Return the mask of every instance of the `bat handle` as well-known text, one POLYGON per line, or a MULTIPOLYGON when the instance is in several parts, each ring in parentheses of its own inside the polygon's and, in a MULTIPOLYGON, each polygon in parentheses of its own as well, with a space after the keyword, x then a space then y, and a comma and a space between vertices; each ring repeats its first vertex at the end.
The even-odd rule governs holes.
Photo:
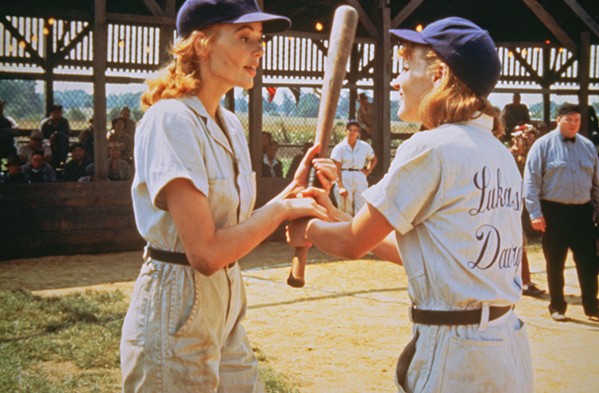
POLYGON ((294 257, 293 256, 291 269, 287 281, 288 285, 295 288, 302 288, 305 284, 305 269, 308 251, 309 249, 306 247, 299 248, 299 247, 295 249, 294 257))
MULTIPOLYGON (((294 255, 292 259, 292 264, 290 272, 287 281, 288 285, 295 288, 302 288, 305 284, 305 268, 309 249, 304 247, 300 248, 298 246, 295 250, 294 255)), ((311 167, 309 174, 308 182, 308 186, 320 186, 320 183, 316 175, 316 171, 314 167, 311 167)))

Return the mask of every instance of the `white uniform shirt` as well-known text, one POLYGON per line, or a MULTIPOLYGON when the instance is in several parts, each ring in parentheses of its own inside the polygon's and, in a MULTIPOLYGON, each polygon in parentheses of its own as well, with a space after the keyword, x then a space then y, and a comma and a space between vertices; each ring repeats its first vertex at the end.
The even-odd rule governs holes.
POLYGON ((189 179, 208 199, 216 229, 224 228, 237 224, 238 209, 240 222, 248 218, 253 209, 256 197, 255 174, 252 170, 248 147, 241 123, 234 114, 220 107, 217 113, 226 128, 230 142, 215 121, 209 117, 198 97, 186 97, 181 99, 171 99, 161 100, 148 109, 138 127, 135 137, 135 163, 136 171, 132 187, 132 194, 136 223, 141 236, 153 247, 165 250, 183 252, 183 247, 171 216, 165 209, 165 203, 160 193, 164 186, 174 179, 179 178, 189 179), (236 160, 239 172, 236 180, 234 164, 236 160))
POLYGON ((479 308, 482 301, 494 305, 513 305, 520 297, 521 282, 520 267, 522 248, 521 214, 523 207, 523 189, 521 176, 511 154, 491 132, 492 119, 484 114, 480 118, 464 123, 445 125, 433 130, 417 133, 401 145, 387 174, 379 183, 366 191, 364 195, 369 203, 383 214, 396 231, 398 248, 409 278, 409 293, 414 304, 421 309, 443 310, 479 308))
POLYGON ((330 156, 333 160, 341 163, 342 170, 348 168, 361 170, 366 164, 366 162, 372 160, 374 157, 374 152, 372 147, 368 143, 358 139, 353 149, 349 144, 346 137, 345 139, 335 146, 332 151, 330 156))

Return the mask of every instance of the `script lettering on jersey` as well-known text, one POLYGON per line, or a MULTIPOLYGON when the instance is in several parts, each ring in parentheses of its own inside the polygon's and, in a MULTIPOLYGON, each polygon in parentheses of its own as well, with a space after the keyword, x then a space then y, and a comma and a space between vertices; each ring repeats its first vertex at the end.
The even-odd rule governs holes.
POLYGON ((473 178, 473 182, 476 189, 480 191, 480 195, 477 207, 469 210, 469 214, 473 216, 499 208, 510 208, 519 211, 522 209, 523 197, 523 185, 521 181, 520 190, 515 190, 510 187, 503 187, 502 182, 501 169, 498 168, 494 179, 489 168, 485 165, 480 171, 476 172, 473 178))
MULTIPOLYGON (((474 217, 484 214, 489 214, 497 209, 506 209, 521 212, 523 205, 523 183, 520 181, 520 189, 502 184, 502 172, 499 167, 494 172, 485 165, 481 170, 476 172, 472 179, 474 188, 478 191, 479 195, 476 206, 468 211, 470 216, 474 217)), ((475 237, 479 245, 475 259, 467 261, 467 266, 472 269, 486 270, 494 266, 500 269, 517 269, 520 264, 522 255, 522 245, 502 245, 502 232, 495 226, 487 222, 476 229, 475 237)), ((513 213, 506 212, 508 221, 513 213)))
POLYGON ((496 265, 501 269, 517 268, 520 264, 522 253, 522 247, 519 246, 502 248, 501 241, 501 236, 499 230, 491 225, 482 225, 476 232, 476 238, 480 243, 480 248, 476 260, 472 261, 468 261, 468 267, 475 269, 486 270, 496 265))

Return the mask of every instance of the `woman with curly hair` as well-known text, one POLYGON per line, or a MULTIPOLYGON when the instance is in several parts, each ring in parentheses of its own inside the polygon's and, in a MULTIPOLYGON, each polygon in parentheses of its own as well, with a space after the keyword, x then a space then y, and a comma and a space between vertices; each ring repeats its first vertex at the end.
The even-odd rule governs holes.
MULTIPOLYGON (((253 212, 256 195, 255 174, 252 170, 248 148, 241 123, 235 115, 219 105, 225 92, 235 87, 251 89, 263 53, 263 34, 283 31, 291 25, 287 18, 263 13, 253 0, 188 0, 178 12, 177 31, 180 38, 172 50, 175 59, 158 78, 150 81, 141 102, 147 110, 136 131, 134 157, 136 170, 132 187, 133 206, 138 230, 147 243, 144 260, 124 323, 121 342, 121 365, 124 392, 263 392, 256 361, 241 322, 246 310, 246 297, 238 260, 257 246, 284 221, 306 216, 326 218, 326 211, 311 198, 293 199, 284 197, 296 193, 305 186, 309 164, 319 147, 311 148, 289 186, 277 198, 253 212)), ((315 160, 314 164, 322 184, 329 185, 334 176, 334 164, 328 160, 315 160)))

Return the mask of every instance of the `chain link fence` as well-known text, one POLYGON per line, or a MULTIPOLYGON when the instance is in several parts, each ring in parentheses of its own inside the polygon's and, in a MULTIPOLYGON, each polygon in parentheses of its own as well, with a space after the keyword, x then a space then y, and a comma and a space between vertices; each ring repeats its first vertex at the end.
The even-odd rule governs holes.
MULTIPOLYGON (((286 88, 282 87, 273 92, 272 88, 263 88, 263 131, 269 132, 274 140, 280 144, 277 156, 283 164, 283 174, 285 175, 294 156, 302 154, 304 143, 313 143, 320 100, 318 89, 311 87, 286 88)), ((17 144, 27 143, 29 131, 39 129, 41 121, 48 115, 45 111, 46 98, 43 87, 43 82, 31 80, 0 80, 0 100, 5 101, 4 115, 12 117, 18 124, 20 131, 16 137, 17 144)), ((54 103, 63 106, 63 117, 69 121, 71 131, 71 142, 76 142, 80 132, 88 128, 93 114, 93 88, 91 83, 55 82, 54 103)), ((122 85, 112 84, 107 85, 107 118, 106 131, 110 130, 112 119, 119 117, 121 109, 126 105, 131 109, 131 120, 138 121, 144 116, 140 106, 140 98, 145 86, 143 83, 122 85)), ((330 149, 345 137, 345 125, 349 118, 350 109, 349 90, 343 88, 340 98, 331 136, 330 149)), ((248 133, 248 96, 246 91, 235 89, 235 111, 248 133)), ((396 121, 392 121, 392 133, 413 133, 417 128, 413 124, 396 121)), ((392 100, 391 117, 395 117, 397 110, 397 102, 392 100)), ((392 138, 392 151, 402 140, 392 138)), ((363 90, 369 97, 371 102, 372 91, 363 90)))

